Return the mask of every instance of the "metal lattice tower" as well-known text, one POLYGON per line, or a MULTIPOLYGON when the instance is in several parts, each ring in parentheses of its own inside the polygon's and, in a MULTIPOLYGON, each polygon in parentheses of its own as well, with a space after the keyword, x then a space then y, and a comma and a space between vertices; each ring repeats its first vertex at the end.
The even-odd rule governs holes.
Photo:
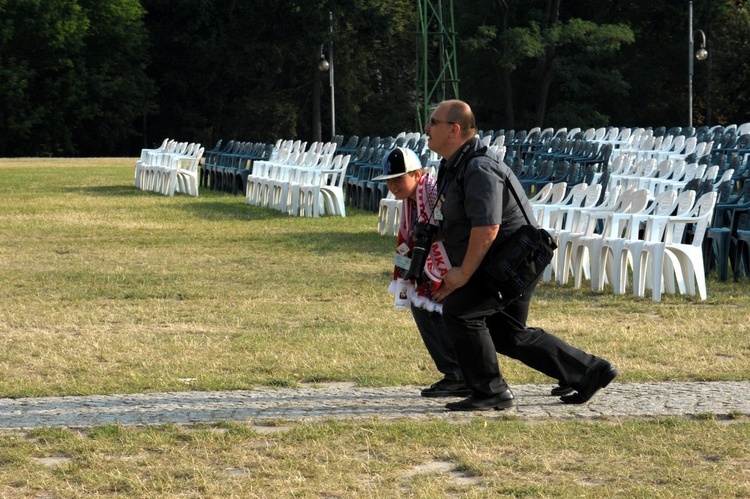
POLYGON ((458 77, 453 4, 453 0, 417 0, 418 17, 417 36, 417 125, 419 130, 423 130, 433 108, 441 101, 447 99, 459 98, 459 81, 458 77))

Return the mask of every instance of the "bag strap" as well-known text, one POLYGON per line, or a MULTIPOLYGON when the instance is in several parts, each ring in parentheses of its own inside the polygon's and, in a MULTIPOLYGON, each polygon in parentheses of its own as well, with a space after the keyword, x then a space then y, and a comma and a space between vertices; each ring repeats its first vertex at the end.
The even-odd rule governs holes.
MULTIPOLYGON (((518 195, 513 187, 510 177, 506 176, 506 180, 508 189, 511 193, 515 199, 528 225, 533 225, 518 195)), ((486 155, 487 147, 485 146, 478 150, 473 154, 467 160, 462 166, 461 170, 457 174, 457 179, 461 173, 462 174, 466 167, 466 163, 468 163, 468 160, 478 156, 484 156, 494 161, 494 159, 486 155)))
POLYGON ((526 220, 528 225, 533 225, 530 220, 529 216, 527 214, 523 204, 520 200, 518 195, 513 187, 512 183, 508 177, 508 188, 515 199, 524 216, 526 220))

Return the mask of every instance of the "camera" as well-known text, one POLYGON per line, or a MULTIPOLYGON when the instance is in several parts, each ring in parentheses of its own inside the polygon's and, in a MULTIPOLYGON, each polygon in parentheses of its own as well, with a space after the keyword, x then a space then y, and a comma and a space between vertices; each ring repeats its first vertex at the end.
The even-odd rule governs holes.
POLYGON ((403 278, 409 280, 414 279, 418 281, 422 278, 427 257, 431 247, 433 239, 438 229, 437 226, 424 222, 416 223, 413 233, 414 242, 411 260, 409 268, 403 278))

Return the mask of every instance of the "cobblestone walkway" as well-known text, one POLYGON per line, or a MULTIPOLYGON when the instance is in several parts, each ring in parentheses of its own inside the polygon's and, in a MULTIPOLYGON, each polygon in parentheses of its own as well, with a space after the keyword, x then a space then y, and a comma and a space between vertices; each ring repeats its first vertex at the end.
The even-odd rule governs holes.
MULTIPOLYGON (((419 387, 362 388, 343 383, 312 387, 220 392, 180 392, 101 396, 0 399, 0 429, 26 429, 42 427, 62 427, 77 428, 111 424, 134 425, 213 423, 231 421, 261 424, 280 421, 289 422, 312 422, 333 419, 374 419, 379 420, 410 419, 423 420, 440 419, 459 420, 471 418, 475 413, 455 413, 444 409, 445 401, 454 399, 423 398, 419 396, 419 387)), ((750 381, 744 382, 718 382, 614 383, 599 393, 585 406, 568 405, 549 395, 550 385, 521 385, 512 387, 516 398, 516 406, 506 411, 492 411, 480 413, 485 417, 501 417, 510 416, 533 420, 555 420, 668 416, 703 417, 710 415, 720 418, 750 416, 750 381)))

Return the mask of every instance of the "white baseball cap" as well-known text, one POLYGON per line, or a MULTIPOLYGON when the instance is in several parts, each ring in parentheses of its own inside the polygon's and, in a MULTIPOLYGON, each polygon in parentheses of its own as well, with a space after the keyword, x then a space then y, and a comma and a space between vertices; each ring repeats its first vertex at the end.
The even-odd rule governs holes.
POLYGON ((383 173, 371 180, 385 180, 398 177, 412 171, 418 170, 423 168, 420 160, 416 153, 412 150, 406 148, 396 147, 384 158, 382 163, 383 173))

